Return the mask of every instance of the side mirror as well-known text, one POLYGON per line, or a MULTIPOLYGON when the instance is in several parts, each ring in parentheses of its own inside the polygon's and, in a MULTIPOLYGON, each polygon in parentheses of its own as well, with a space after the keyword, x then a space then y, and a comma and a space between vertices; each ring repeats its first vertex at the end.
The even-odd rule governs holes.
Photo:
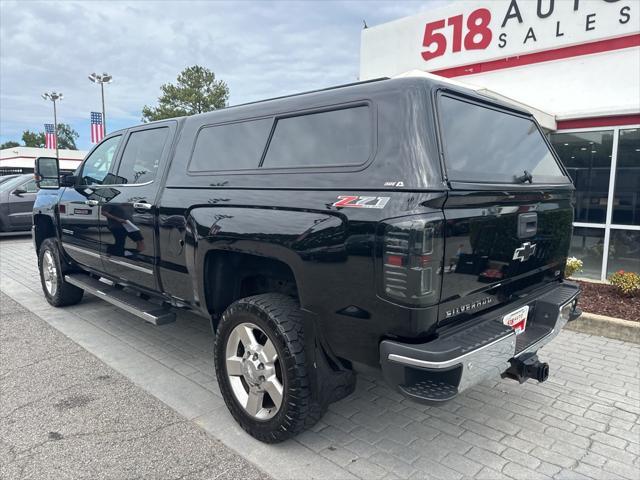
POLYGON ((35 168, 34 177, 39 188, 44 189, 57 189, 60 187, 59 168, 58 158, 50 157, 37 157, 35 163, 35 168))
POLYGON ((28 192, 24 189, 20 187, 19 187, 17 188, 11 192, 14 195, 19 197, 28 192))
POLYGON ((77 183, 78 177, 74 175, 68 174, 70 175, 63 175, 60 180, 60 185, 63 187, 75 187, 76 183, 77 183))

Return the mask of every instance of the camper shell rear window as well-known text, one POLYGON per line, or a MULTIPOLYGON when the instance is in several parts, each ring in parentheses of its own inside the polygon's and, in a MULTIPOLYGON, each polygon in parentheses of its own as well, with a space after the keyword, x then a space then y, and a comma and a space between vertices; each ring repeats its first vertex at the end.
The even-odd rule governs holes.
POLYGON ((484 104, 448 95, 440 94, 437 107, 444 154, 444 162, 448 180, 456 182, 473 183, 496 183, 519 184, 527 183, 525 171, 531 174, 531 184, 569 184, 570 180, 565 174, 543 134, 535 122, 529 117, 484 104))

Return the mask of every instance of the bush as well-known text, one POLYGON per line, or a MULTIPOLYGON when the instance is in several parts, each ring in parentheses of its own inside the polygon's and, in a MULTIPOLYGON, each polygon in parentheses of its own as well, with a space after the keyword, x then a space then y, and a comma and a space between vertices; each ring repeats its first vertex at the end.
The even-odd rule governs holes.
POLYGON ((640 295, 640 275, 633 272, 625 272, 621 270, 609 276, 608 280, 622 295, 631 296, 640 295))
POLYGON ((575 257, 568 257, 565 268, 565 278, 570 277, 577 272, 582 272, 583 262, 575 257))

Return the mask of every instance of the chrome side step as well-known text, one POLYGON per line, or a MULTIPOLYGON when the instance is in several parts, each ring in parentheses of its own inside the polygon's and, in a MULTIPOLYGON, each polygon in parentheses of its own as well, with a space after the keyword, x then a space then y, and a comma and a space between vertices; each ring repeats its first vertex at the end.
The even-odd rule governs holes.
POLYGON ((175 321, 175 313, 169 308, 154 304, 139 297, 131 293, 113 287, 85 274, 76 274, 65 275, 65 280, 69 283, 97 296, 106 301, 155 325, 162 325, 175 321))

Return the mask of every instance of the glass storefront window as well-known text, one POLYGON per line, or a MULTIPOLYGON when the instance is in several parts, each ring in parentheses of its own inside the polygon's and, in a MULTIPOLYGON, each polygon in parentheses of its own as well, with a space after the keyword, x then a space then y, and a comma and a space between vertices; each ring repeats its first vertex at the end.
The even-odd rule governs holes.
POLYGON ((621 129, 619 135, 614 193, 612 221, 613 224, 640 225, 640 127, 631 129, 621 129))
POLYGON ((640 273, 640 231, 611 229, 610 238, 609 254, 607 268, 607 277, 612 273, 621 270, 640 273))
POLYGON ((596 228, 574 227, 570 251, 569 255, 577 258, 583 261, 583 271, 574 276, 599 280, 601 276, 603 252, 604 248, 604 238, 605 232, 604 228, 596 228))
POLYGON ((576 196, 575 221, 589 223, 605 223, 606 218, 613 138, 613 130, 600 131, 579 132, 571 133, 556 133, 551 135, 551 142, 568 171, 576 187, 576 196))

